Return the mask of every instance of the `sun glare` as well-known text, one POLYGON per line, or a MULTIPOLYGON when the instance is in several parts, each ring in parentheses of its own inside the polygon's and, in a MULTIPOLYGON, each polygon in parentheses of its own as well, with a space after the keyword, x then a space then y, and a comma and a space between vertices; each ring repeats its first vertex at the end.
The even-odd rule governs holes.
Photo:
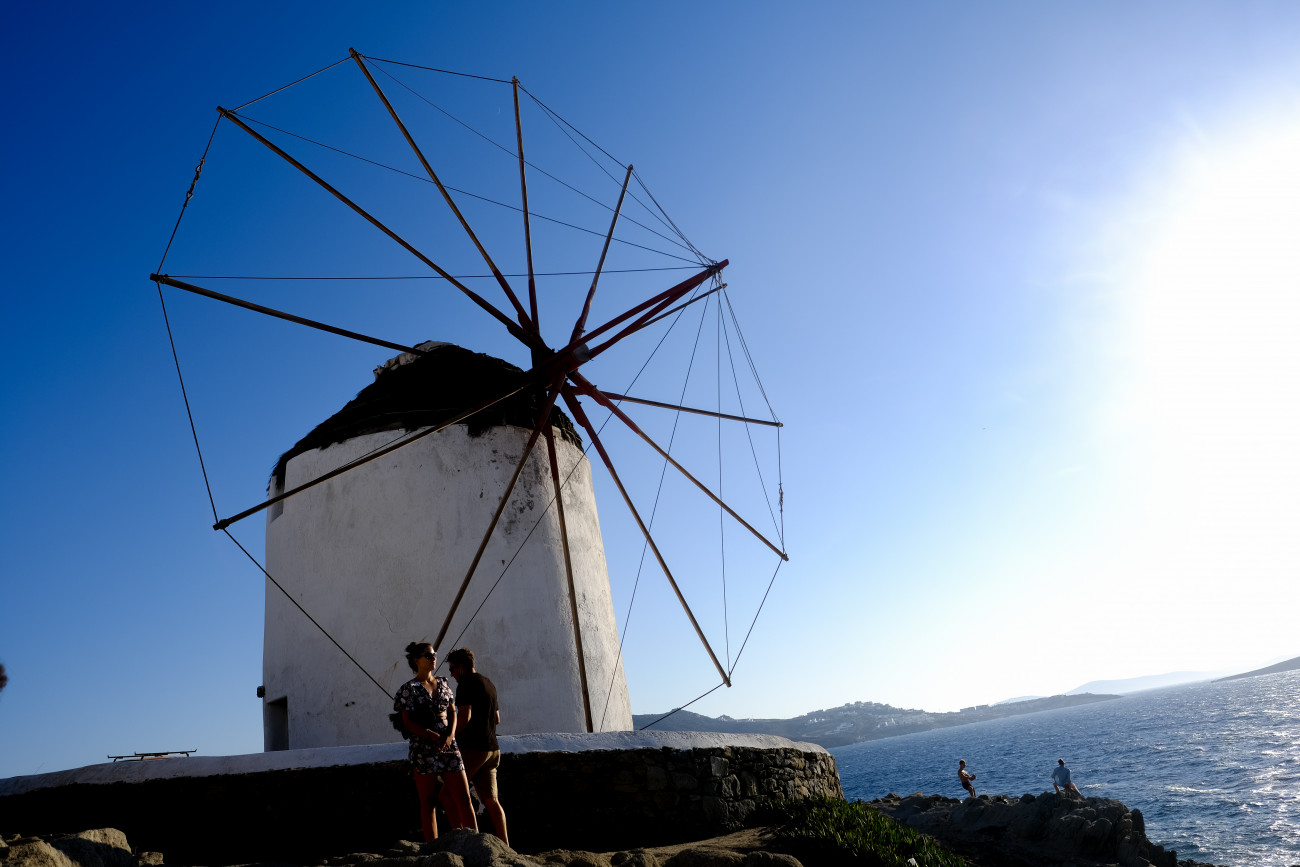
POLYGON ((1202 154, 1187 167, 1152 243, 1144 252, 1135 287, 1137 338, 1133 410, 1146 440, 1148 565, 1185 590, 1240 589, 1290 593, 1300 562, 1300 384, 1300 128, 1255 139, 1218 154, 1202 154))

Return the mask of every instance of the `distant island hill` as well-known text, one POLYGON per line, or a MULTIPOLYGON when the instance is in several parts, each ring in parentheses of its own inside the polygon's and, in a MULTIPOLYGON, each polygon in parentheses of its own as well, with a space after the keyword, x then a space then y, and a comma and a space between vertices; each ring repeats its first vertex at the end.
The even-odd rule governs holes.
POLYGON ((1239 674, 1218 678, 1215 682, 1229 681, 1244 678, 1261 675, 1270 674, 1300 669, 1300 657, 1296 657, 1266 667, 1239 674))
POLYGON ((790 719, 736 719, 725 715, 715 718, 682 710, 667 716, 660 714, 633 715, 633 724, 636 729, 652 724, 651 730, 713 732, 778 735, 794 741, 810 742, 828 748, 894 736, 1116 699, 1119 695, 1085 693, 1038 698, 1006 703, 968 707, 956 712, 934 712, 900 708, 873 702, 855 702, 827 710, 818 710, 790 719))
POLYGON ((934 712, 899 708, 875 702, 854 702, 833 709, 813 711, 791 719, 738 719, 724 715, 714 718, 683 710, 670 714, 633 714, 633 727, 638 730, 648 726, 657 731, 734 733, 739 734, 772 734, 829 748, 900 735, 1117 699, 1128 693, 1200 682, 1219 682, 1300 669, 1300 656, 1261 668, 1217 678, 1212 673, 1186 671, 1116 680, 1090 682, 1066 694, 1047 697, 1022 697, 991 704, 964 708, 956 712, 934 712), (1091 692, 1102 687, 1108 692, 1091 692))

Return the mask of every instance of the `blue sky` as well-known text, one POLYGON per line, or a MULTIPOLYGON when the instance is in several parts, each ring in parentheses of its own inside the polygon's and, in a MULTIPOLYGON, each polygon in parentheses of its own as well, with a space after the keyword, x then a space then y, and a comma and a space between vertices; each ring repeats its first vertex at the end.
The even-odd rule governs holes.
MULTIPOLYGON (((941 710, 1018 695, 1060 693, 1086 681, 1186 669, 1248 668, 1295 654, 1300 417, 1300 263, 1294 242, 1300 223, 1300 10, 1290 3, 908 4, 512 4, 483 8, 411 3, 372 8, 326 4, 21 8, 10 16, 3 185, 5 414, 0 525, 0 656, 11 681, 0 697, 0 776, 56 770, 135 750, 199 748, 206 755, 260 750, 261 576, 212 524, 150 272, 156 267, 216 115, 358 50, 372 56, 520 81, 640 175, 704 254, 729 261, 727 288, 782 429, 786 543, 790 553, 735 672, 735 684, 691 706, 702 713, 782 717, 862 699, 941 710)), ((388 353, 289 330, 198 299, 168 296, 221 513, 255 503, 277 454, 352 396, 388 353)), ((394 273, 415 273, 374 233, 328 234, 345 224, 298 179, 224 124, 168 264, 246 274, 256 267, 359 269, 390 261, 394 273)), ((264 302, 404 342, 443 338, 526 362, 495 326, 446 294, 401 286, 355 291, 324 285, 264 288, 264 302)), ((667 711, 712 688, 717 677, 652 571, 645 571, 626 656, 634 712, 667 711)), ((256 113, 360 142, 384 120, 343 66, 256 113)), ((597 482, 620 619, 640 551, 606 482, 597 482)), ((713 614, 710 533, 674 533, 700 574, 692 590, 713 614)), ((774 564, 729 560, 733 601, 752 604, 774 564)), ((555 237, 554 261, 592 265, 590 244, 555 237)), ((652 284, 611 278, 605 307, 652 284)), ((716 527, 717 512, 684 504, 679 521, 716 527)), ((628 351, 600 383, 616 389, 637 353, 628 351)), ((260 552, 261 523, 252 518, 236 535, 260 552)), ((494 123, 491 98, 465 100, 494 123)), ((708 431, 695 431, 687 445, 708 452, 708 431)), ((731 657, 744 631, 729 621, 731 657)))

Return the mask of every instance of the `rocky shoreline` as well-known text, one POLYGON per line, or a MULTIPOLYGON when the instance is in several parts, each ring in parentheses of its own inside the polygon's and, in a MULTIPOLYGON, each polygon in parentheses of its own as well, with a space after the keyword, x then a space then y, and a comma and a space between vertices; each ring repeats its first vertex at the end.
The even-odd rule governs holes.
MULTIPOLYGON (((700 842, 602 853, 567 850, 553 850, 533 855, 519 854, 493 835, 460 829, 453 830, 426 844, 401 839, 381 853, 363 852, 327 857, 319 867, 803 867, 802 862, 790 855, 772 851, 767 830, 755 828, 700 842)), ((162 853, 133 851, 123 833, 115 829, 96 829, 78 833, 0 839, 0 863, 8 867, 164 867, 173 863, 162 853)), ((244 865, 240 867, 292 867, 289 863, 273 861, 244 865)))
MULTIPOLYGON (((864 805, 906 826, 930 836, 979 867, 1216 867, 1202 862, 1177 859, 1177 853, 1147 840, 1142 813, 1117 801, 1099 798, 1072 798, 1051 793, 1013 797, 984 795, 960 801, 942 796, 918 793, 904 797, 893 794, 864 805)), ((429 844, 400 840, 380 851, 340 854, 305 862, 323 867, 805 867, 847 863, 850 859, 802 851, 763 826, 708 839, 665 846, 638 847, 606 852, 560 849, 531 854, 518 853, 492 835, 454 829, 429 844)), ((0 863, 5 867, 161 867, 183 863, 169 860, 163 853, 133 851, 121 830, 98 829, 79 833, 0 839, 0 863)), ((288 861, 263 861, 243 867, 291 867, 288 861)))
POLYGON ((1018 797, 981 795, 963 800, 917 793, 904 797, 892 793, 867 805, 904 825, 931 836, 975 864, 1005 867, 1042 867, 1047 864, 1062 867, 1095 867, 1099 865, 1174 867, 1216 867, 1202 862, 1178 859, 1176 852, 1151 842, 1146 836, 1142 812, 1110 799, 1072 797, 1057 793, 1027 794, 1018 797))

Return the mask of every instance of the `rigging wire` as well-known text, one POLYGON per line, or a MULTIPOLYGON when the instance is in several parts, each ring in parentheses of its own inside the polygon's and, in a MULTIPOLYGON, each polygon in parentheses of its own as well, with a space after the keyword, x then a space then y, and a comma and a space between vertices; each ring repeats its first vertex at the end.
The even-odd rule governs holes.
MULTIPOLYGON (((725 509, 719 504, 719 541, 724 639, 729 669, 731 665, 726 573, 726 552, 725 541, 726 519, 725 509)), ((723 311, 720 302, 717 306, 715 345, 715 379, 717 410, 722 411, 722 368, 721 361, 723 342, 723 311)), ((717 417, 716 422, 718 472, 718 485, 717 496, 721 500, 723 496, 723 444, 722 419, 717 417)))
MULTIPOLYGON (((431 107, 443 114, 451 120, 495 147, 514 159, 518 159, 517 153, 449 112, 382 68, 379 70, 391 80, 431 107)), ((546 177, 611 213, 614 209, 604 201, 579 189, 529 160, 525 158, 524 163, 546 177)), ((677 231, 678 235, 684 243, 680 243, 628 216, 624 215, 625 220, 663 239, 700 255, 698 251, 677 231)), ((666 222, 633 196, 635 200, 662 224, 666 222)), ((702 255, 700 265, 707 261, 702 255)))
MULTIPOLYGON (((555 503, 557 497, 553 495, 542 512, 529 530, 484 597, 452 643, 453 646, 459 642, 484 606, 526 544, 555 503)), ((675 327, 682 314, 679 309, 678 315, 669 326, 645 361, 624 390, 629 391, 637 382, 675 327)), ((611 672, 611 677, 600 725, 602 729, 617 672, 622 665, 621 640, 620 652, 616 663, 611 672)), ((561 490, 567 487, 570 479, 580 466, 582 462, 575 462, 561 484, 561 490)), ((605 419, 597 430, 597 437, 614 418, 613 413, 607 412, 605 419)), ((583 451, 584 459, 588 456, 595 442, 587 444, 583 451)), ((638 581, 641 573, 638 569, 638 581)), ((644 547, 642 557, 644 561, 644 547)), ((656 497, 656 509, 658 501, 656 497)))
POLYGON ((719 683, 711 689, 696 698, 643 726, 639 730, 644 731, 673 715, 681 711, 711 694, 725 684, 725 681, 719 683))
MULTIPOLYGON (((446 278, 438 274, 406 275, 389 275, 322 276, 304 275, 291 276, 172 274, 167 276, 183 279, 271 281, 374 281, 397 280, 442 280, 446 278)), ((689 265, 615 269, 604 268, 602 273, 640 273, 669 271, 696 270, 699 264, 693 263, 689 265)), ((534 272, 534 277, 577 276, 587 276, 597 273, 593 270, 534 272)), ((491 279, 496 275, 489 273, 451 275, 456 279, 491 279)), ((519 273, 502 273, 506 277, 527 277, 527 272, 519 273)))
MULTIPOLYGON (((160 282, 154 281, 158 294, 175 366, 191 431, 214 521, 219 521, 214 497, 188 395, 168 314, 160 282)), ((365 668, 317 621, 302 607, 238 541, 229 531, 223 528, 225 534, 293 604, 373 682, 383 691, 386 697, 391 697, 387 690, 375 680, 365 668)), ((209 151, 220 123, 220 116, 213 128, 186 195, 179 214, 155 273, 161 273, 170 249, 189 204, 193 196, 209 151)))
MULTIPOLYGON (((218 520, 214 497, 205 464, 183 376, 176 345, 160 282, 154 281, 158 295, 175 367, 190 428, 214 519, 218 520)), ((201 157, 197 165, 189 187, 155 273, 161 273, 162 269, 194 193, 201 176, 202 171, 222 118, 218 116, 201 157)))
MULTIPOLYGON (((729 297, 725 291, 721 293, 727 305, 728 311, 739 342, 755 382, 773 420, 778 420, 765 391, 750 352, 729 297)), ((780 426, 777 430, 778 501, 778 510, 780 525, 780 537, 784 548, 784 502, 783 479, 780 426)))
POLYGON ((215 506, 215 501, 199 441, 187 390, 183 378, 174 336, 171 327, 162 290, 161 283, 155 281, 168 338, 174 363, 177 373, 183 399, 207 494, 213 514, 214 522, 220 520, 215 506))
POLYGON ((784 534, 784 499, 782 465, 781 458, 782 454, 780 444, 781 428, 777 427, 777 451, 778 473, 778 513, 780 517, 780 535, 783 549, 785 545, 784 534))
POLYGON ((348 652, 333 636, 330 632, 311 615, 227 529, 223 528, 222 531, 245 555, 286 598, 314 625, 373 683, 383 692, 386 697, 392 698, 392 694, 369 673, 366 668, 348 652))
MULTIPOLYGON (((383 68, 377 70, 395 83, 460 126, 502 151, 516 160, 518 155, 489 136, 440 106, 383 68)), ((502 82, 508 84, 512 82, 502 82)))
POLYGON ((350 57, 344 57, 336 62, 299 79, 274 90, 262 96, 241 105, 231 110, 236 112, 253 104, 303 82, 311 78, 350 60, 350 57))
POLYGON ((757 620, 761 613, 776 579, 784 560, 777 558, 777 564, 763 597, 751 623, 735 659, 728 672, 729 676, 733 673, 752 633, 757 620))
MULTIPOLYGON (((619 645, 620 665, 623 657, 623 649, 630 626, 632 613, 649 546, 649 540, 643 540, 643 546, 632 588, 619 645)), ((694 366, 694 362, 707 313, 709 301, 706 297, 705 306, 701 311, 699 323, 683 383, 680 400, 684 400, 694 366)), ((665 481, 668 462, 665 458, 661 467, 661 473, 652 507, 647 529, 653 528, 665 481)), ((682 415, 678 411, 674 416, 674 420, 667 447, 671 451, 682 415)), ((660 341, 661 346, 682 315, 684 309, 679 311, 671 326, 660 341)), ((610 682, 607 693, 606 708, 608 708, 608 696, 612 693, 617 666, 611 674, 610 682)), ((610 412, 606 419, 606 424, 614 415, 610 412)))
MULTIPOLYGON (((241 119, 261 127, 272 130, 310 144, 406 177, 422 183, 433 184, 431 179, 332 146, 317 140, 241 114, 241 119)), ((444 183, 446 189, 458 194, 519 213, 523 213, 522 208, 459 188, 444 183)), ((531 211, 530 217, 603 238, 606 233, 581 226, 531 211)), ((613 241, 653 253, 687 262, 696 262, 685 257, 616 237, 613 241)), ((664 240, 694 253, 693 249, 646 227, 641 226, 664 240)), ((629 218, 629 222, 637 222, 629 218)))
MULTIPOLYGON (((565 128, 571 129, 625 171, 631 168, 615 158, 575 127, 543 103, 534 95, 521 85, 521 89, 536 103, 560 130, 594 165, 612 181, 622 187, 622 182, 574 139, 565 128)), ((713 264, 713 260, 704 256, 673 226, 685 246, 700 257, 700 264, 713 264)), ((648 207, 632 192, 629 197, 662 223, 665 221, 657 216, 655 210, 648 207)), ((661 237, 665 237, 638 222, 636 224, 661 237)))
MULTIPOLYGON (((633 175, 646 194, 654 204, 656 209, 650 212, 663 224, 670 228, 685 245, 704 261, 715 265, 713 260, 706 256, 694 246, 666 212, 645 183, 638 172, 634 170, 633 175)), ((634 200, 639 201, 634 195, 634 200)))
MULTIPOLYGON (((781 529, 773 512, 771 501, 753 438, 751 426, 746 424, 744 428, 754 460, 756 471, 769 513, 780 538, 781 529)), ((724 319, 722 330, 722 338, 727 342, 727 353, 741 415, 747 414, 738 379, 734 358, 734 354, 731 349, 730 338, 724 319)), ((784 538, 781 543, 784 547, 784 538)))
POLYGON ((779 421, 764 389, 756 367, 733 308, 727 293, 723 292, 723 296, 725 300, 740 344, 757 386, 764 399, 769 413, 774 421, 779 421))
MULTIPOLYGON (((605 156, 621 168, 626 169, 627 165, 615 157, 583 133, 544 103, 521 83, 520 88, 523 92, 556 121, 574 132, 598 150, 605 156)), ((611 175, 611 179, 621 183, 611 175)))
POLYGON ((437 68, 388 59, 374 57, 366 55, 360 55, 365 59, 380 63, 386 63, 438 73, 504 84, 512 84, 510 80, 437 68))

